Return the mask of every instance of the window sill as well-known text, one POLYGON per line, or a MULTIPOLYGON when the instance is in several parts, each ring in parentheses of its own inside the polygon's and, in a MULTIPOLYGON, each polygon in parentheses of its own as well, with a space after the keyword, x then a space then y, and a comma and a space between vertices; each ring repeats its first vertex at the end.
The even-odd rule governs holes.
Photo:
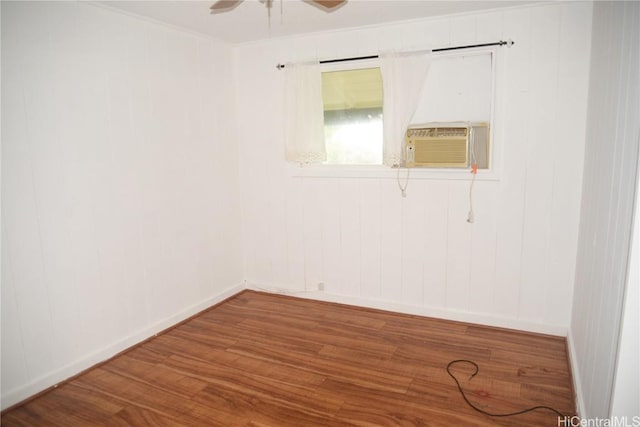
MULTIPOLYGON (((311 178, 315 177, 324 178, 366 178, 389 179, 397 179, 398 173, 397 169, 381 165, 309 165, 299 166, 288 164, 288 172, 291 177, 302 178, 311 178)), ((410 168, 410 179, 443 180, 472 180, 472 175, 469 169, 440 169, 410 168)), ((500 177, 497 171, 491 170, 479 170, 475 180, 490 181, 499 181, 500 177)), ((400 171, 400 177, 403 178, 407 175, 407 169, 403 168, 400 171)))

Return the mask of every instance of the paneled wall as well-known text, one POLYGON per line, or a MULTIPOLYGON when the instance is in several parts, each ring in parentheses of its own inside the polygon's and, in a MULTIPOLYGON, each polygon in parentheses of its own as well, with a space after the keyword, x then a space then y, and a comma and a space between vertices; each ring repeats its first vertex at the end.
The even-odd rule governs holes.
POLYGON ((234 52, 238 84, 236 91, 243 215, 244 269, 248 285, 295 290, 315 289, 319 282, 324 282, 325 292, 311 296, 565 335, 569 323, 577 241, 585 129, 592 5, 577 2, 510 9, 260 42, 237 47, 234 52), (284 74, 276 70, 276 63, 311 58, 347 57, 375 53, 382 48, 415 49, 487 42, 512 38, 516 46, 498 50, 504 65, 497 85, 495 134, 500 140, 500 165, 493 180, 478 180, 474 189, 475 224, 467 223, 469 179, 411 179, 407 198, 402 199, 393 173, 325 172, 309 177, 284 162, 282 97, 284 74))
POLYGON ((2 2, 2 384, 3 408, 116 353, 214 302, 242 286, 237 153, 233 138, 231 49, 213 41, 79 2, 2 2))
MULTIPOLYGON (((579 386, 583 417, 608 417, 619 343, 620 324, 629 263, 638 263, 637 257, 629 259, 634 201, 638 170, 638 153, 640 142, 640 4, 635 2, 597 2, 594 7, 593 34, 593 49, 590 69, 589 102, 582 202, 576 275, 570 339, 574 353, 574 376, 579 386)), ((638 410, 638 376, 635 380, 635 394, 624 396, 634 388, 619 390, 618 400, 630 399, 638 410)), ((635 334, 637 343, 638 325, 627 324, 628 334, 635 334)), ((631 376, 633 372, 620 371, 618 375, 631 376)), ((634 361, 637 371, 638 359, 634 361)), ((630 301, 629 308, 635 303, 630 301)))

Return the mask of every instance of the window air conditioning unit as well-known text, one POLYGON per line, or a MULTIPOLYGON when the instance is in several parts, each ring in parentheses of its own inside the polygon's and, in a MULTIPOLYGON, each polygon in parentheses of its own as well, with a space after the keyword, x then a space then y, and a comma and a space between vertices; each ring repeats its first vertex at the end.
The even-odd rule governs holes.
POLYGON ((412 126, 407 130, 405 144, 405 167, 451 168, 470 168, 475 162, 479 169, 488 169, 490 157, 489 146, 489 125, 485 123, 472 123, 455 122, 451 123, 434 123, 412 126))

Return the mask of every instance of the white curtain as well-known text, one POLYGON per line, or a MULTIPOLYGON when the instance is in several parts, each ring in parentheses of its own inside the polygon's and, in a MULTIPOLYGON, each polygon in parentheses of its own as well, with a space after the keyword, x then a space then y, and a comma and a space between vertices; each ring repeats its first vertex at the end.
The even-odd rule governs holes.
POLYGON ((381 52, 379 56, 383 83, 383 163, 389 166, 400 165, 403 158, 402 148, 406 130, 417 108, 431 61, 431 52, 427 51, 402 53, 392 52, 381 52))
POLYGON ((326 154, 324 140, 324 121, 321 74, 319 61, 285 65, 285 157, 287 161, 302 164, 322 162, 326 160, 326 154))

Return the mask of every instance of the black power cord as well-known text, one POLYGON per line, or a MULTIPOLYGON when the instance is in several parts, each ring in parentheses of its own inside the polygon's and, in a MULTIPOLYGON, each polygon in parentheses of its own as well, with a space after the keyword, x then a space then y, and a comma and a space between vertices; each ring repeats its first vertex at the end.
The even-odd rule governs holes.
POLYGON ((475 368, 475 372, 470 376, 470 380, 479 372, 479 368, 478 364, 470 360, 464 359, 459 359, 449 362, 446 369, 448 374, 453 378, 463 398, 468 405, 475 410, 483 414, 494 417, 506 417, 518 415, 540 409, 552 411, 562 418, 566 416, 559 411, 549 406, 536 406, 524 409, 516 412, 499 414, 490 413, 480 408, 479 408, 469 401, 457 378, 451 373, 450 368, 453 364, 460 363, 465 363, 472 364, 475 368))

